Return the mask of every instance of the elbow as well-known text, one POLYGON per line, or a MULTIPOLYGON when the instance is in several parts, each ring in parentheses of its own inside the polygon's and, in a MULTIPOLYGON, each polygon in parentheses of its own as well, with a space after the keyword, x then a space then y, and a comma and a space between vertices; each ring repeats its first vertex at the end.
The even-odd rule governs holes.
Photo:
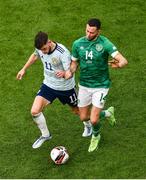
POLYGON ((128 65, 128 61, 126 59, 125 62, 125 66, 128 65))
POLYGON ((124 61, 120 63, 119 63, 118 67, 119 65, 119 68, 121 68, 127 65, 128 65, 128 61, 126 60, 124 61))

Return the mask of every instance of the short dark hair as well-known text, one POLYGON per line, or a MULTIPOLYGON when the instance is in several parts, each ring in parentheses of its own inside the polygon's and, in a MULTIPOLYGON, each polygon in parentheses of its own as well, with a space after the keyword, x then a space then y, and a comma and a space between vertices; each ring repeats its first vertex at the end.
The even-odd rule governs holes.
POLYGON ((96 18, 91 18, 93 19, 88 20, 87 24, 90 26, 94 26, 98 29, 100 29, 101 25, 101 21, 100 20, 96 18))
POLYGON ((46 44, 48 40, 48 36, 47 33, 43 32, 42 33, 41 31, 37 33, 35 37, 34 44, 37 49, 41 49, 43 46, 44 45, 46 44))

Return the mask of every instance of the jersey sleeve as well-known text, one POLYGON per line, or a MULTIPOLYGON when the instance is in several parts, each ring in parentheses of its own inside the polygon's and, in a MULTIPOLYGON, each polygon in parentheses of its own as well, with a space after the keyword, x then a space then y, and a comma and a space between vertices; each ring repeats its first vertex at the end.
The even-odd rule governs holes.
POLYGON ((106 52, 114 58, 117 54, 118 52, 117 48, 112 42, 107 39, 105 43, 105 48, 106 52))
POLYGON ((72 54, 71 58, 73 61, 77 61, 79 56, 78 53, 77 49, 77 45, 76 40, 73 44, 72 49, 72 54))
POLYGON ((35 55, 39 58, 40 58, 40 55, 38 49, 35 49, 33 53, 35 55))
POLYGON ((61 59, 63 67, 65 71, 69 69, 70 68, 71 58, 70 52, 67 50, 61 55, 61 59))

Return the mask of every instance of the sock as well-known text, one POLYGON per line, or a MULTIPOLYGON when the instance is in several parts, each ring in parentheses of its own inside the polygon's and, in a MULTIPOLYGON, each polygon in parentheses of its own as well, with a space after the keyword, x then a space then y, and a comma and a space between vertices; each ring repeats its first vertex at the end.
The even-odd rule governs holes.
POLYGON ((103 120, 103 118, 107 117, 107 118, 111 116, 111 113, 109 111, 105 110, 104 110, 100 112, 100 117, 99 118, 103 120))
POLYGON ((50 135, 49 131, 47 127, 46 120, 42 112, 40 113, 35 116, 33 116, 33 119, 37 125, 41 132, 43 137, 46 137, 50 135))
POLYGON ((92 125, 92 133, 95 137, 99 135, 100 131, 100 130, 101 125, 99 121, 96 125, 92 125))
POLYGON ((83 121, 84 126, 90 127, 91 125, 91 124, 90 120, 86 121, 83 121))
POLYGON ((105 111, 101 111, 100 114, 99 118, 103 118, 106 117, 105 111))

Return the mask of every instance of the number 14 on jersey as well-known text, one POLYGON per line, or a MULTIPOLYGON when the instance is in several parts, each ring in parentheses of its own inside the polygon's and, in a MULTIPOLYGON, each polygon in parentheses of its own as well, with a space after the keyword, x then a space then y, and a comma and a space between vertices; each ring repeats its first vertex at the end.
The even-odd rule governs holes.
POLYGON ((93 59, 93 51, 86 51, 86 60, 90 58, 91 59, 93 59))

